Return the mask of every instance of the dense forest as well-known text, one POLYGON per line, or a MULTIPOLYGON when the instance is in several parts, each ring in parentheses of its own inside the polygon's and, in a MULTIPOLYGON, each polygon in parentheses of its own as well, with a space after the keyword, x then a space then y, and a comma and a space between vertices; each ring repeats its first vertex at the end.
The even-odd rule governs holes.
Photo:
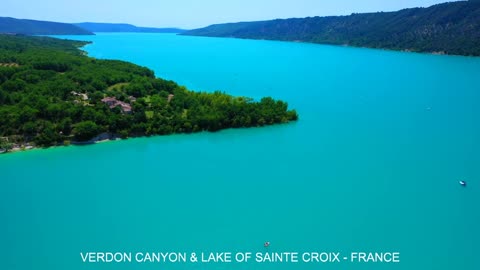
POLYGON ((87 42, 71 41, 42 37, 31 37, 8 35, 0 35, 0 148, 6 149, 11 148, 13 144, 25 145, 29 143, 39 146, 46 146, 91 140, 99 134, 107 134, 122 137, 207 131, 215 131, 228 128, 253 127, 293 121, 298 119, 296 111, 288 109, 287 103, 267 97, 257 101, 244 97, 234 97, 221 92, 192 92, 172 81, 155 78, 153 71, 127 62, 111 60, 101 60, 87 57, 79 48, 87 42))
POLYGON ((133 25, 129 24, 115 23, 102 23, 87 22, 83 23, 75 23, 74 25, 89 31, 94 32, 126 32, 149 33, 180 33, 186 31, 178 28, 162 28, 144 27, 140 27, 133 25))
POLYGON ((421 52, 432 52, 450 54, 480 56, 480 0, 475 0, 439 4, 426 8, 419 8, 407 9, 396 12, 384 12, 361 14, 353 14, 349 16, 321 17, 282 19, 267 21, 234 23, 213 25, 208 27, 184 32, 183 35, 190 35, 224 37, 310 42, 315 43, 344 45, 421 52))
POLYGON ((33 35, 93 35, 93 33, 89 31, 79 27, 71 24, 43 21, 34 20, 18 19, 6 17, 0 17, 0 33, 14 34, 33 35))

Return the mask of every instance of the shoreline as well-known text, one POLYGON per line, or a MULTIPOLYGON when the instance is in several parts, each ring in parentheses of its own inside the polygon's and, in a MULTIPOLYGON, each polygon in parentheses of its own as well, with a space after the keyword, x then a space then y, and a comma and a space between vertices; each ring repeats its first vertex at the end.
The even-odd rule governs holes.
POLYGON ((41 150, 57 148, 63 147, 76 146, 84 146, 98 144, 107 142, 111 142, 125 140, 132 138, 137 138, 146 137, 144 136, 140 136, 136 137, 129 137, 124 139, 120 138, 105 139, 91 142, 90 141, 86 142, 73 142, 69 144, 59 144, 46 147, 40 147, 29 145, 28 146, 22 145, 14 147, 8 151, 4 151, 0 150, 0 155, 13 154, 13 153, 26 152, 33 150, 41 150))
POLYGON ((82 142, 75 141, 65 144, 59 144, 46 147, 41 147, 34 146, 28 143, 22 145, 18 145, 10 150, 5 152, 0 151, 0 156, 10 154, 17 153, 28 152, 32 150, 41 150, 58 148, 62 147, 77 146, 85 146, 118 141, 122 141, 130 139, 142 138, 159 137, 179 135, 189 135, 205 133, 218 133, 223 131, 232 130, 244 130, 261 128, 278 127, 296 123, 300 120, 291 121, 284 123, 279 123, 268 125, 252 127, 228 128, 215 131, 204 131, 185 133, 180 133, 162 134, 164 135, 156 134, 149 135, 141 134, 143 135, 130 136, 125 138, 121 138, 118 134, 104 133, 98 135, 90 140, 82 142))
MULTIPOLYGON (((4 149, 0 149, 0 155, 5 154, 21 152, 25 152, 29 150, 40 149, 45 149, 57 147, 62 147, 74 145, 80 146, 85 145, 89 145, 106 142, 111 141, 122 140, 122 138, 116 134, 108 133, 105 132, 98 135, 89 140, 81 142, 82 141, 71 141, 67 143, 59 144, 46 147, 38 147, 31 144, 31 141, 24 144, 14 144, 12 148, 7 151, 4 149)), ((133 136, 125 139, 138 137, 137 136, 133 136)))
POLYGON ((215 38, 226 38, 230 39, 251 40, 264 41, 283 42, 290 43, 309 44, 327 46, 350 48, 362 49, 377 50, 392 52, 408 53, 424 55, 443 56, 461 57, 474 58, 480 59, 480 55, 453 54, 442 51, 419 51, 408 49, 398 49, 377 47, 357 46, 349 44, 333 43, 324 43, 307 41, 297 40, 284 40, 276 39, 254 38, 247 38, 231 36, 217 36, 199 35, 177 34, 177 35, 194 37, 215 38))

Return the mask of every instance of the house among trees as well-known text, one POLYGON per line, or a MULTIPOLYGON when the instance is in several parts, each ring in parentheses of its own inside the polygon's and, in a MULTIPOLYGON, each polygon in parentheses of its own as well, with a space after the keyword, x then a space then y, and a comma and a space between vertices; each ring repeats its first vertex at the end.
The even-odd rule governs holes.
POLYGON ((101 100, 101 101, 106 104, 112 109, 116 107, 120 107, 121 111, 125 113, 130 113, 132 112, 132 108, 130 104, 128 103, 117 100, 115 97, 106 97, 101 100))

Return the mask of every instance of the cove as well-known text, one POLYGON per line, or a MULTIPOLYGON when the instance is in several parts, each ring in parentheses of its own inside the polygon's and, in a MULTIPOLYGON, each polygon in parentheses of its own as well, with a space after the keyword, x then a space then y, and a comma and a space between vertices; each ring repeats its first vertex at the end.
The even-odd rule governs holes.
MULTIPOLYGON (((298 122, 284 125, 206 133, 130 139, 87 146, 75 146, 28 151, 0 156, 0 269, 159 269, 156 264, 84 264, 78 253, 102 250, 121 252, 209 252, 265 252, 264 241, 272 242, 268 252, 306 252, 317 251, 347 254, 351 251, 379 253, 400 252, 401 263, 337 263, 320 265, 325 269, 480 269, 476 253, 480 240, 480 173, 478 167, 480 163, 480 93, 477 86, 480 75, 480 58, 443 56, 296 43, 179 36, 171 34, 120 34, 68 37, 94 41, 84 49, 93 57, 125 60, 152 68, 157 76, 175 81, 193 90, 204 91, 222 90, 230 94, 258 98, 269 96, 287 101, 301 115, 298 122), (465 189, 457 183, 461 178, 469 183, 465 189)), ((252 265, 211 263, 203 265, 169 264, 169 269, 264 269, 319 269, 317 263, 276 264, 257 264, 252 265)))

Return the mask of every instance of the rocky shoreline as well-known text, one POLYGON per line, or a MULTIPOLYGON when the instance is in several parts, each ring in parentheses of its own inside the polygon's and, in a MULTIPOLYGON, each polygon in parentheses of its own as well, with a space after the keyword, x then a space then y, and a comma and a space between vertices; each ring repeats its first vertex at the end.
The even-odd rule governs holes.
POLYGON ((117 134, 113 134, 105 132, 100 134, 93 138, 87 141, 70 141, 52 146, 48 147, 38 147, 28 142, 23 144, 13 143, 9 149, 4 148, 0 148, 0 154, 5 154, 10 153, 21 152, 29 150, 47 148, 53 147, 57 147, 73 145, 86 145, 111 141, 123 139, 117 134))

